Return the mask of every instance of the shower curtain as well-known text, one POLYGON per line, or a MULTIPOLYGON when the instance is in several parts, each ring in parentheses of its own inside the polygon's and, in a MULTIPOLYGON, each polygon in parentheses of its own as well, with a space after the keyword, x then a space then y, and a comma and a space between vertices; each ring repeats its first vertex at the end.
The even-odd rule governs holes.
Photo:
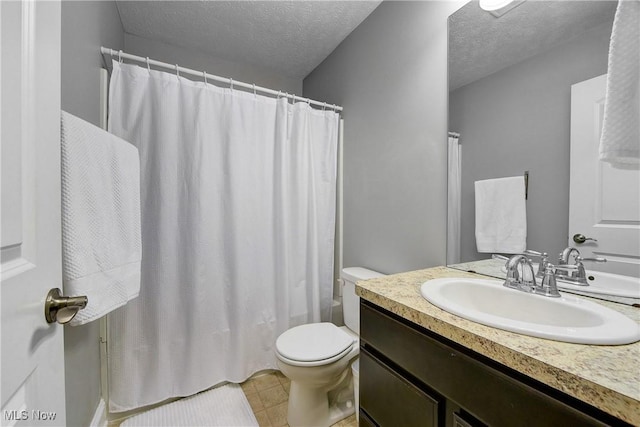
POLYGON ((108 317, 108 361, 109 407, 112 412, 125 411, 178 396, 190 395, 224 381, 241 382, 260 369, 275 368, 274 343, 279 334, 294 325, 329 320, 331 312, 336 188, 336 160, 339 116, 335 112, 315 110, 305 103, 289 104, 286 99, 276 99, 192 81, 179 76, 114 61, 110 87, 109 131, 133 143, 140 150, 143 258, 141 296, 108 317))

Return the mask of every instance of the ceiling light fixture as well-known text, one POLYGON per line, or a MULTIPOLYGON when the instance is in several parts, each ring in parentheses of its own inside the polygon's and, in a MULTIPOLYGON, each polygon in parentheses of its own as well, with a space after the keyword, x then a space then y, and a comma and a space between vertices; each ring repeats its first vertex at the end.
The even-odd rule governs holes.
POLYGON ((513 0, 479 0, 479 5, 483 10, 488 11, 492 11, 501 9, 505 7, 510 4, 513 0))

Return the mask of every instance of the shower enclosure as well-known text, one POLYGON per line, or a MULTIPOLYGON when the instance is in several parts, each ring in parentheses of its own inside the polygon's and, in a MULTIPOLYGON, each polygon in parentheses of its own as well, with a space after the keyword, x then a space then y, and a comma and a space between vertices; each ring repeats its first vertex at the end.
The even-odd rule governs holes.
POLYGON ((205 81, 193 81, 180 75, 180 70, 165 72, 114 60, 109 89, 109 131, 134 144, 140 150, 143 260, 140 297, 108 316, 106 333, 108 402, 110 412, 122 412, 202 391, 224 381, 241 382, 259 370, 276 368, 273 346, 278 335, 290 327, 304 323, 330 320, 333 288, 339 115, 331 109, 311 107, 311 101, 290 103, 285 96, 270 97, 232 87, 217 87, 205 81))

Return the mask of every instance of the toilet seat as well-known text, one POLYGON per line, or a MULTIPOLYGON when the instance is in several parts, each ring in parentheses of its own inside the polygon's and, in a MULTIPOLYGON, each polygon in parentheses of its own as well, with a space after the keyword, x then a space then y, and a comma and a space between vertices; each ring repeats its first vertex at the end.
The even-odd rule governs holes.
POLYGON ((325 322, 301 325, 288 330, 279 336, 276 342, 276 354, 279 359, 286 363, 296 366, 318 366, 328 364, 338 360, 351 351, 356 341, 353 337, 331 323, 325 322))

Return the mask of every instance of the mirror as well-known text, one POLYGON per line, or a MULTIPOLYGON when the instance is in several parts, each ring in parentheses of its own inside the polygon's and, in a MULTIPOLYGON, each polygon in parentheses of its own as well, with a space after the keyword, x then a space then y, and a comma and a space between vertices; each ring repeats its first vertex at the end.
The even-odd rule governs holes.
POLYGON ((515 6, 500 16, 480 9, 478 1, 471 1, 449 17, 449 212, 447 266, 501 278, 505 277, 503 269, 504 261, 477 261, 491 259, 491 253, 477 252, 475 233, 475 181, 497 178, 528 175, 526 210, 527 233, 526 248, 548 252, 552 264, 569 242, 569 201, 571 85, 606 74, 610 37, 617 1, 515 1, 515 6), (455 180, 459 180, 459 195, 456 190, 455 180))

